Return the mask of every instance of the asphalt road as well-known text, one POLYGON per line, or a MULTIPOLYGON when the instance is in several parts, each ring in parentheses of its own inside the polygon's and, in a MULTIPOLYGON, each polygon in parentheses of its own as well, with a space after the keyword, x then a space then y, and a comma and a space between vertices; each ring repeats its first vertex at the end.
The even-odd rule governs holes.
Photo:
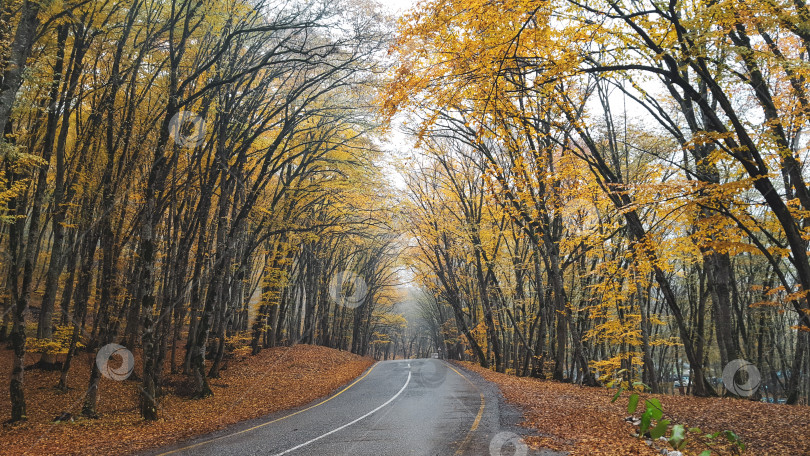
POLYGON ((301 408, 253 420, 176 446, 161 449, 148 454, 234 455, 495 455, 552 454, 530 452, 516 436, 525 430, 516 426, 522 416, 516 410, 503 403, 496 388, 472 373, 440 360, 422 359, 378 362, 352 383, 331 396, 301 408))

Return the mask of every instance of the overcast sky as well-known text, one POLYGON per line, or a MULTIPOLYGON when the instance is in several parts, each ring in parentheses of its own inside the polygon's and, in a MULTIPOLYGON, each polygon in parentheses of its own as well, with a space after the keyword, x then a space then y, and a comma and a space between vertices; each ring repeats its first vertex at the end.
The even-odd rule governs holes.
POLYGON ((416 3, 416 0, 378 0, 381 4, 389 8, 393 12, 401 14, 409 8, 416 3))

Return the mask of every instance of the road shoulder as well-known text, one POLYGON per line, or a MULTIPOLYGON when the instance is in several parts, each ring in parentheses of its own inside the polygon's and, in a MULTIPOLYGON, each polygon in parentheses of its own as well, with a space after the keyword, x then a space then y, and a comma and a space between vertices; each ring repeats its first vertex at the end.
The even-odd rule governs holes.
POLYGON ((504 395, 499 384, 486 378, 482 374, 487 375, 469 363, 452 362, 448 363, 460 372, 478 388, 487 399, 484 416, 480 429, 465 450, 463 454, 480 454, 494 456, 502 454, 522 454, 536 456, 560 456, 568 454, 563 451, 554 451, 550 448, 530 443, 537 439, 539 430, 527 426, 526 419, 523 409, 516 403, 510 403, 504 395), (520 441, 514 441, 515 435, 525 444, 526 453, 520 453, 514 445, 522 446, 520 441))

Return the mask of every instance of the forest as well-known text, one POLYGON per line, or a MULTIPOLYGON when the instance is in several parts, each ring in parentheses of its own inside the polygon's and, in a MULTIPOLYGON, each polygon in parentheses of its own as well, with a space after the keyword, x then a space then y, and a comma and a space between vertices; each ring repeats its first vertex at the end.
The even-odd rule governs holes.
POLYGON ((81 388, 83 416, 94 417, 104 364, 92 362, 88 384, 78 385, 68 374, 78 353, 134 352, 138 358, 131 380, 139 382, 139 411, 144 420, 159 420, 167 373, 187 375, 199 400, 213 395, 210 385, 232 353, 299 344, 321 345, 379 359, 422 357, 471 360, 493 371, 593 386, 646 385, 653 392, 739 397, 791 404, 810 403, 810 193, 805 165, 810 137, 810 10, 803 0, 705 1, 567 0, 424 0, 398 19, 373 1, 201 0, 3 0, 0 4, 0 316, 0 343, 13 352, 9 389, 12 423, 27 419, 26 374, 32 370, 60 370, 56 389, 81 388), (727 387, 725 369, 746 362, 748 391, 727 387))
POLYGON ((807 402, 810 389, 808 334, 810 330, 808 235, 810 200, 804 163, 808 149, 808 64, 810 12, 804 2, 758 2, 506 1, 428 1, 402 19, 395 47, 399 60, 382 106, 386 114, 402 116, 421 149, 408 157, 407 201, 410 239, 406 260, 415 270, 425 293, 421 306, 439 347, 452 358, 465 352, 494 370, 590 385, 630 385, 640 381, 656 393, 675 390, 700 396, 735 395, 791 404, 807 402), (725 366, 749 367, 734 380, 747 388, 723 388, 725 366))
MULTIPOLYGON (((14 349, 14 367, 10 381, 13 421, 27 416, 22 386, 26 352, 40 354, 36 368, 62 368, 58 388, 68 388, 71 359, 78 350, 94 351, 112 342, 141 351, 142 416, 156 420, 164 367, 193 376, 198 398, 212 394, 207 379, 217 377, 225 352, 249 344, 253 353, 278 344, 317 343, 365 354, 381 309, 390 306, 384 285, 389 282, 392 239, 389 219, 379 213, 390 202, 382 198, 373 134, 379 123, 372 113, 372 97, 377 89, 386 34, 380 18, 361 12, 362 4, 334 11, 325 3, 293 4, 273 2, 117 1, 37 2, 4 2, 2 35, 4 62, 0 115, 5 136, 2 173, 3 317, 0 335, 14 349), (364 275, 369 303, 357 310, 335 304, 328 297, 329 277, 341 269, 352 269, 364 275)), ((82 409, 83 415, 95 415, 95 392, 103 373, 95 363, 82 409)))

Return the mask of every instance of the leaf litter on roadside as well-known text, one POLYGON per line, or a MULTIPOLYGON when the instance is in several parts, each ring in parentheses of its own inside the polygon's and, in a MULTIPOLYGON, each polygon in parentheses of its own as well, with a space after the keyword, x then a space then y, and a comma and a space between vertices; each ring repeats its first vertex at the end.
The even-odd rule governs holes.
MULTIPOLYGON (((141 419, 138 409, 138 390, 141 382, 130 380, 120 382, 104 379, 100 383, 98 410, 100 419, 81 418, 81 406, 89 376, 88 364, 94 361, 89 354, 83 354, 71 366, 68 392, 62 393, 55 389, 60 373, 38 370, 26 371, 26 395, 28 399, 28 422, 0 427, 0 455, 39 454, 123 454, 170 444, 220 429, 235 423, 306 404, 335 390, 358 376, 372 364, 373 360, 342 351, 316 346, 296 345, 267 349, 256 355, 230 360, 228 368, 221 371, 220 378, 210 381, 214 396, 201 400, 191 399, 184 392, 188 381, 185 375, 165 373, 165 394, 160 403, 160 420, 150 423, 141 419), (69 413, 71 419, 52 421, 57 417, 67 418, 69 413)), ((11 363, 10 350, 0 350, 0 376, 8 379, 11 363)), ((0 401, 0 416, 10 416, 10 403, 7 397, 0 401)), ((135 352, 136 366, 140 365, 140 354, 135 352)))
MULTIPOLYGON (((613 390, 530 378, 522 378, 494 372, 469 362, 461 362, 462 366, 480 374, 485 379, 498 385, 506 401, 522 408, 525 420, 523 425, 534 430, 536 434, 525 439, 530 446, 569 452, 573 455, 652 455, 661 453, 649 447, 644 440, 631 436, 636 428, 626 423, 628 393, 624 393, 625 400, 612 403, 613 390)), ((669 419, 688 428, 701 428, 701 435, 693 438, 683 454, 698 454, 707 450, 705 434, 728 430, 738 434, 746 446, 745 455, 810 455, 810 406, 791 406, 728 398, 705 398, 656 394, 648 394, 644 398, 657 398, 669 419)), ((732 455, 730 443, 720 443, 710 449, 713 455, 732 455)))

